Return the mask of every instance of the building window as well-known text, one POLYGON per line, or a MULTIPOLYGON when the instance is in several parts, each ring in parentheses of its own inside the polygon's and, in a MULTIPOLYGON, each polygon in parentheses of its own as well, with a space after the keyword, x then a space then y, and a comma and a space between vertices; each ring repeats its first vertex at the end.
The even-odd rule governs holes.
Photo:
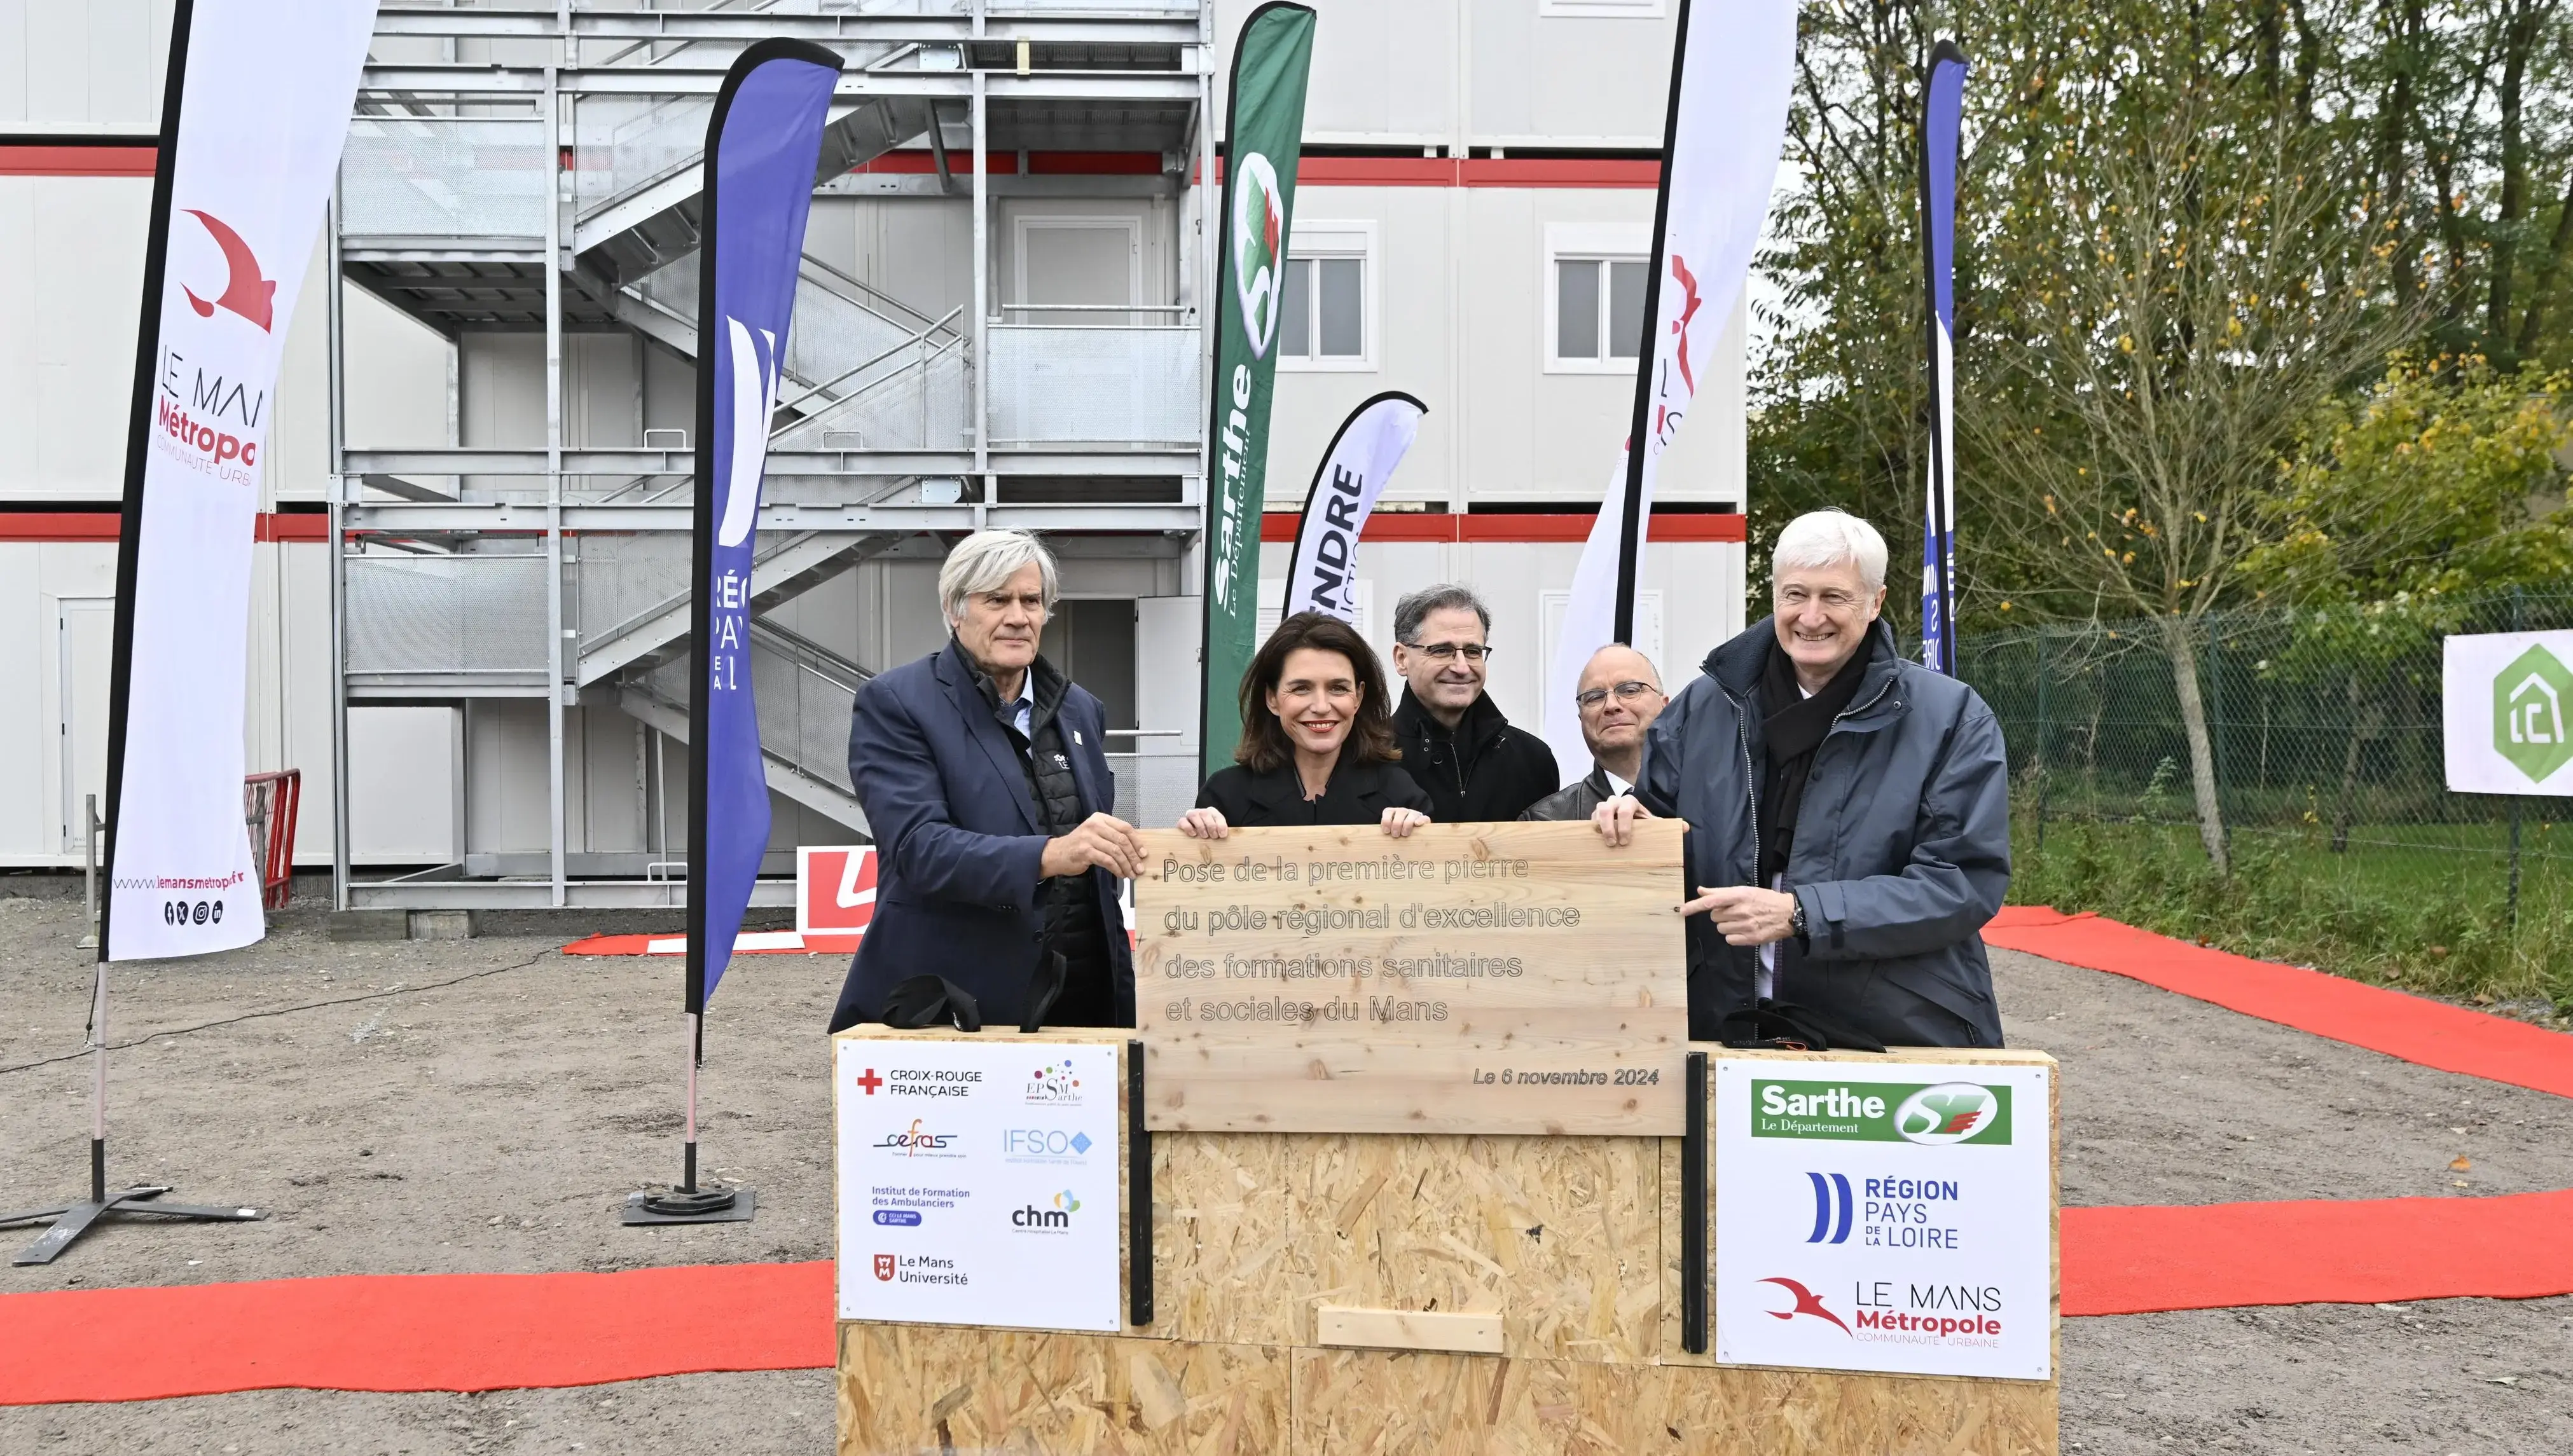
POLYGON ((1373 368, 1370 260, 1373 228, 1369 223, 1297 223, 1289 246, 1283 284, 1277 349, 1282 367, 1324 370, 1373 368))
POLYGON ((1641 259, 1556 259, 1555 357, 1565 362, 1633 359, 1638 357, 1642 337, 1646 262, 1641 259))

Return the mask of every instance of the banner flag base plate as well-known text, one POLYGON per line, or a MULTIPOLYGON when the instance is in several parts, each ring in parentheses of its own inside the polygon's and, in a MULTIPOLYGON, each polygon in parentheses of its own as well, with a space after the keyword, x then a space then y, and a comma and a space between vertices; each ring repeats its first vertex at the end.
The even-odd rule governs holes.
POLYGON ((755 1190, 745 1187, 725 1189, 702 1189, 691 1192, 674 1188, 661 1192, 636 1191, 629 1194, 620 1211, 620 1222, 627 1226, 703 1223, 752 1220, 755 1209, 755 1190))
POLYGON ((170 1189, 165 1185, 137 1185, 106 1199, 89 1199, 37 1209, 0 1214, 0 1226, 50 1219, 56 1220, 46 1232, 11 1260, 17 1266, 50 1263, 107 1213, 146 1214, 189 1221, 255 1221, 267 1216, 256 1207, 195 1205, 153 1201, 170 1189))

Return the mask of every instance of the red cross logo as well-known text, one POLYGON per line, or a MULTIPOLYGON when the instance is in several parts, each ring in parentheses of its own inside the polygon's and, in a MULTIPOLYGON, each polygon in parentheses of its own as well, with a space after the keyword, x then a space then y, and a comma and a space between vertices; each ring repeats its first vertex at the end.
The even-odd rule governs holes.
POLYGON ((884 1080, 876 1075, 870 1067, 861 1078, 857 1080, 857 1084, 870 1097, 883 1084, 884 1080))

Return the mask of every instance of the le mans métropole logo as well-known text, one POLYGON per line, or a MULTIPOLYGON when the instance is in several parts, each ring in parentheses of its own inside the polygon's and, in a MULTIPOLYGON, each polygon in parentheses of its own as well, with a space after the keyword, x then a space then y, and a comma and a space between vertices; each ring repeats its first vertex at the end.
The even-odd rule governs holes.
POLYGON ((1248 344, 1254 359, 1264 358, 1276 334, 1280 317, 1285 211, 1274 166, 1265 155, 1253 151, 1242 156, 1236 185, 1233 224, 1234 275, 1248 344))
POLYGON ((1920 1085, 1757 1080, 1752 1086, 1752 1135, 1831 1140, 1902 1141, 1926 1145, 2008 1145, 2012 1139, 2012 1089, 1960 1082, 1920 1085))
POLYGON ((2573 675, 2545 646, 2533 645, 2498 674, 2493 683, 2493 745, 2496 752, 2535 782, 2542 782, 2573 759, 2573 744, 2568 744, 2565 726, 2565 699, 2573 694, 2573 675))

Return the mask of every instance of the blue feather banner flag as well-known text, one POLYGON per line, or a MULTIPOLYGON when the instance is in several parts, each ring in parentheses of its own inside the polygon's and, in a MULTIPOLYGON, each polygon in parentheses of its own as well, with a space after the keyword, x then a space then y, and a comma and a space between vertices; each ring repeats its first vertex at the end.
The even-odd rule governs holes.
POLYGON ((1963 89, 1969 67, 1966 57, 1953 42, 1941 40, 1933 50, 1925 93, 1923 140, 1922 228, 1926 265, 1931 405, 1923 561, 1922 651, 1924 664, 1952 677, 1956 673, 1955 589, 1956 583, 1953 343, 1954 331, 1954 237, 1963 89))
POLYGON ((698 1018, 726 967, 770 834, 770 810, 756 711, 749 637, 754 546, 761 485, 827 109, 841 72, 836 53, 801 41, 769 40, 750 46, 730 70, 714 108, 705 145, 699 348, 690 717, 692 743, 686 1013, 698 1018))

